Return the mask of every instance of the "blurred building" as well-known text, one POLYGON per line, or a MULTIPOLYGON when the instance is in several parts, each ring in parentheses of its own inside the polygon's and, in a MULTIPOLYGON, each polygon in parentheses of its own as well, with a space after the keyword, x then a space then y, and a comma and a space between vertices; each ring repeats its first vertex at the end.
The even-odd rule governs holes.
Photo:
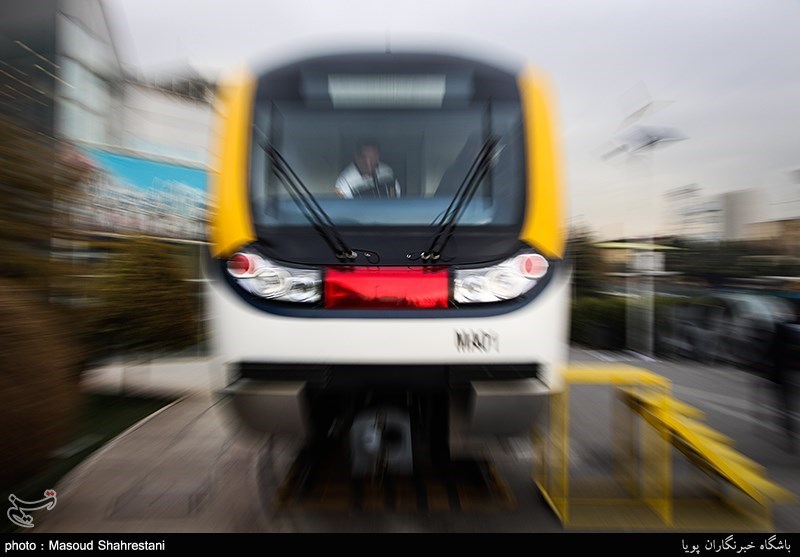
POLYGON ((25 127, 47 136, 67 140, 94 170, 83 197, 74 204, 72 224, 81 231, 124 234, 139 233, 179 240, 202 241, 205 216, 206 181, 213 82, 187 65, 152 76, 134 75, 121 64, 106 7, 100 0, 4 0, 0 29, 0 116, 20 121, 25 127))
POLYGON ((670 216, 669 221, 669 233, 676 236, 705 241, 720 241, 723 237, 723 218, 721 205, 717 200, 703 196, 701 188, 695 184, 685 186, 668 191, 665 195, 666 208, 670 216))
POLYGON ((764 209, 766 201, 762 192, 754 189, 741 190, 723 193, 719 197, 722 209, 723 239, 727 241, 733 241, 748 240, 748 225, 764 219, 764 209))
POLYGON ((209 139, 214 81, 185 65, 154 75, 137 74, 124 66, 117 50, 120 30, 113 27, 108 5, 101 0, 3 0, 0 21, 0 117, 13 119, 37 133, 64 141, 61 147, 92 170, 79 197, 59 204, 60 215, 74 232, 52 240, 52 257, 69 258, 84 279, 92 273, 91 262, 103 262, 110 245, 135 235, 149 235, 177 244, 187 263, 180 268, 191 269, 190 282, 200 281, 207 204, 206 191, 209 139))
POLYGON ((54 97, 57 79, 56 75, 60 70, 56 61, 56 26, 57 0, 44 0, 33 2, 26 0, 3 0, 0 22, 0 117, 11 118, 40 133, 52 135, 54 127, 54 97))
POLYGON ((754 239, 751 235, 753 231, 752 224, 764 221, 768 202, 762 189, 749 189, 727 192, 714 196, 704 195, 701 188, 695 183, 666 192, 665 197, 666 209, 669 215, 669 231, 672 235, 695 241, 737 241, 754 239))
POLYGON ((747 225, 747 238, 758 241, 765 241, 776 247, 777 252, 796 258, 800 256, 800 168, 788 172, 777 174, 767 181, 766 188, 768 193, 769 211, 768 218, 747 225))
POLYGON ((63 138, 92 145, 121 146, 123 123, 123 91, 124 79, 122 69, 114 45, 103 6, 99 1, 71 0, 61 0, 57 3, 56 24, 57 41, 56 48, 59 69, 55 101, 55 124, 58 134, 63 138))
POLYGON ((104 4, 98 0, 62 0, 57 4, 56 25, 57 34, 56 49, 60 71, 55 88, 55 133, 80 148, 96 170, 86 186, 84 199, 74 209, 73 225, 79 229, 101 233, 142 234, 179 240, 202 240, 205 209, 208 139, 211 117, 212 83, 187 66, 156 76, 144 77, 125 70, 120 62, 104 4))
POLYGON ((121 144, 126 149, 156 157, 165 157, 206 167, 209 155, 209 132, 211 125, 211 104, 213 97, 213 84, 190 67, 184 66, 160 77, 145 78, 128 75, 125 80, 124 93, 123 126, 121 144))
POLYGON ((769 220, 788 220, 800 218, 800 169, 793 170, 774 174, 767 179, 765 185, 769 195, 769 220))
POLYGON ((800 257, 800 218, 787 219, 767 221, 755 223, 748 225, 748 239, 769 241, 780 253, 796 257, 800 257))
POLYGON ((148 78, 122 68, 115 46, 113 31, 109 26, 106 10, 100 0, 60 0, 56 16, 57 38, 56 48, 59 71, 56 87, 56 128, 62 137, 83 144, 130 152, 144 157, 149 156, 205 166, 208 152, 207 138, 210 124, 213 84, 187 65, 148 78))

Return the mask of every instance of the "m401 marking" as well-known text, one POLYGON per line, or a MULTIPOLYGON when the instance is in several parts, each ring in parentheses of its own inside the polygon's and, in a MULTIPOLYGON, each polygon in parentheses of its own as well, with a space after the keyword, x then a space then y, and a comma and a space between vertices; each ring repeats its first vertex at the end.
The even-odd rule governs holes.
POLYGON ((480 352, 484 353, 500 351, 499 340, 499 336, 495 331, 479 330, 468 330, 455 330, 455 343, 456 347, 459 352, 480 352))

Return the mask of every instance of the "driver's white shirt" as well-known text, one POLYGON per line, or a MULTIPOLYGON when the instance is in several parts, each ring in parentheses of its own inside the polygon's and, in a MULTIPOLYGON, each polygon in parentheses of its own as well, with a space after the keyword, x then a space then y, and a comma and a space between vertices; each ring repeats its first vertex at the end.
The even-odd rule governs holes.
MULTIPOLYGON (((335 187, 337 194, 343 198, 353 198, 359 196, 360 193, 371 189, 376 188, 375 177, 362 175, 355 163, 351 163, 342 172, 336 182, 335 187)), ((393 170, 387 164, 380 163, 376 172, 376 176, 380 182, 389 182, 394 181, 394 185, 396 197, 400 197, 400 188, 399 183, 394 177, 393 170)))

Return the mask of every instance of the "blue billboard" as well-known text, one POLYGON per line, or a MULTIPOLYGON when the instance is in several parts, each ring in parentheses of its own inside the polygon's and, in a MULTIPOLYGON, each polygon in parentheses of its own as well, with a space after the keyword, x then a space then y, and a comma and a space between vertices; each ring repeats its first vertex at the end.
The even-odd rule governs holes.
POLYGON ((143 234, 162 237, 189 239, 203 239, 207 205, 206 189, 207 173, 204 169, 96 149, 84 148, 83 153, 90 159, 93 170, 92 176, 85 188, 86 200, 76 211, 76 225, 92 230, 128 234, 143 234))

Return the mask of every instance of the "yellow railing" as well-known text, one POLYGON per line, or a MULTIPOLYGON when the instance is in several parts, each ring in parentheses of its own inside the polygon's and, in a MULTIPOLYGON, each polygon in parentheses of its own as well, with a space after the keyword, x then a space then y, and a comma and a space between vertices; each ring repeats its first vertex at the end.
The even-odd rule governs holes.
POLYGON ((793 494, 767 479, 765 469, 733 448, 733 440, 701 422, 704 416, 700 410, 671 397, 671 383, 663 377, 650 371, 620 364, 606 365, 575 365, 566 371, 563 390, 552 395, 548 427, 533 432, 535 455, 533 477, 542 494, 564 525, 570 527, 629 529, 657 529, 667 527, 686 529, 711 529, 725 526, 760 530, 771 528, 772 504, 794 499, 793 494), (570 390, 579 385, 612 388, 616 402, 611 417, 612 436, 608 446, 612 449, 613 472, 599 482, 576 476, 570 466, 572 447, 570 441, 570 390), (674 498, 673 447, 697 468, 712 478, 735 488, 732 493, 719 490, 714 497, 679 499, 674 498))

